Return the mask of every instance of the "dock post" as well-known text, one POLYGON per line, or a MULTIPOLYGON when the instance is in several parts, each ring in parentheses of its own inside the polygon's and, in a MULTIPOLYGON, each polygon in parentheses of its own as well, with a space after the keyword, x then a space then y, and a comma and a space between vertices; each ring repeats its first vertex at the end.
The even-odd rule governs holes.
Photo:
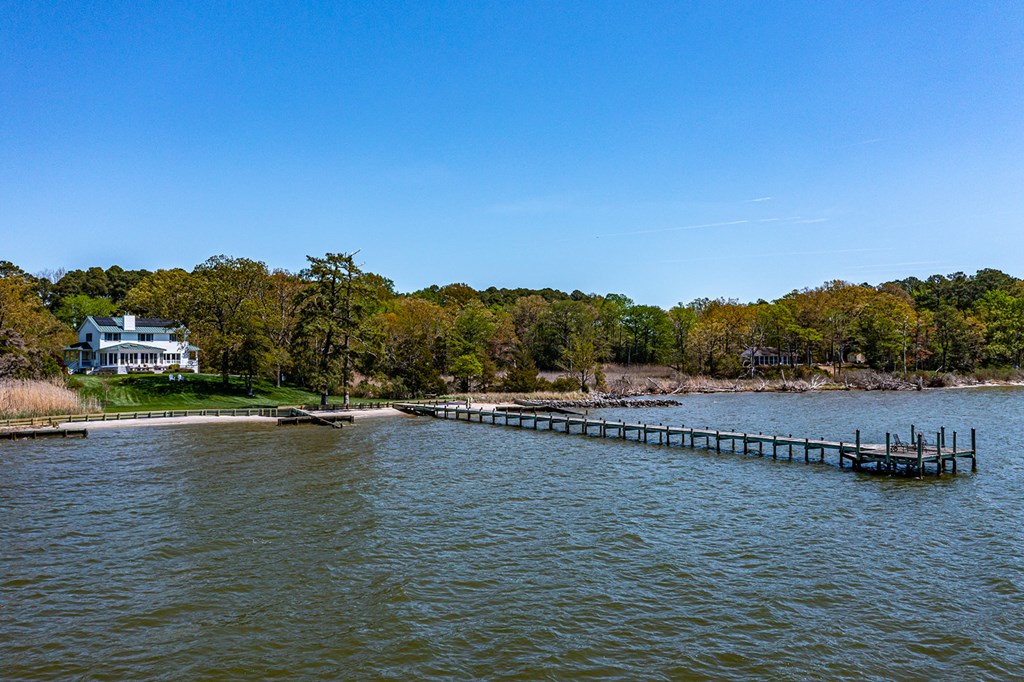
POLYGON ((973 427, 971 430, 971 448, 972 456, 971 454, 972 464, 972 472, 977 472, 977 458, 976 435, 976 431, 973 427))
POLYGON ((860 466, 861 452, 861 433, 859 429, 855 433, 856 440, 855 457, 855 466, 854 468, 859 470, 860 466))
POLYGON ((788 447, 788 455, 789 461, 792 461, 793 457, 793 451, 792 434, 789 434, 789 439, 790 439, 788 447))
POLYGON ((891 434, 887 432, 886 434, 885 455, 884 465, 886 470, 890 472, 890 463, 891 441, 891 434))
MULTIPOLYGON (((763 456, 763 440, 759 439, 758 441, 759 449, 759 456, 763 456)), ((759 436, 764 434, 761 432, 759 432, 759 436)))
POLYGON ((805 463, 809 463, 809 439, 805 439, 805 463))
MULTIPOLYGON (((839 467, 842 468, 844 467, 844 457, 843 453, 844 449, 844 445, 842 441, 839 444, 839 467)), ((824 448, 822 450, 824 453, 824 448)))
MULTIPOLYGON (((748 447, 747 434, 743 434, 743 454, 748 454, 748 447)), ((735 440, 733 440, 734 444, 735 440)))
POLYGON ((945 426, 941 426, 940 429, 941 437, 940 441, 943 447, 945 447, 946 443, 946 430, 945 426))
POLYGON ((917 440, 916 432, 916 428, 914 424, 911 424, 911 443, 915 443, 917 440))
POLYGON ((955 457, 957 450, 957 432, 953 430, 953 453, 955 457))
POLYGON ((923 437, 919 433, 917 436, 917 456, 918 478, 923 480, 923 437))
POLYGON ((720 439, 719 434, 720 432, 716 430, 715 434, 716 440, 716 452, 720 452, 720 439))
POLYGON ((772 446, 772 448, 773 460, 777 460, 777 436, 773 435, 772 446))
POLYGON ((945 468, 945 464, 942 457, 942 447, 944 434, 941 431, 936 434, 936 444, 937 466, 937 477, 941 477, 942 474, 945 468))

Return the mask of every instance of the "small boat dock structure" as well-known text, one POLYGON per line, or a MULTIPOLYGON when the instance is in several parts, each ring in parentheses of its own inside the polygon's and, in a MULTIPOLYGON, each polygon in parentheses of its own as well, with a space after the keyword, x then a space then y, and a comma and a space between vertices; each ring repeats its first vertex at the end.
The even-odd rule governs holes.
POLYGON ((293 408, 291 416, 278 417, 278 425, 291 425, 312 424, 322 426, 326 426, 338 429, 342 428, 341 422, 353 423, 355 418, 351 415, 339 414, 331 414, 331 413, 319 415, 299 408, 293 408))
POLYGON ((802 454, 806 464, 814 460, 825 464, 827 452, 841 469, 848 462, 857 470, 924 476, 926 468, 933 468, 938 477, 948 470, 956 473, 960 459, 970 460, 972 471, 977 471, 976 431, 971 428, 969 449, 959 448, 957 432, 952 432, 951 444, 947 445, 945 427, 936 433, 930 441, 912 425, 910 442, 904 445, 898 437, 887 433, 885 443, 862 443, 859 429, 849 443, 779 435, 754 434, 685 426, 655 425, 596 419, 583 415, 540 413, 536 410, 476 409, 463 405, 448 403, 439 404, 397 403, 393 406, 409 414, 526 429, 551 431, 577 435, 628 440, 667 446, 686 446, 688 437, 690 448, 702 448, 719 452, 726 451, 779 458, 780 453, 791 462, 795 454, 802 454))
POLYGON ((79 437, 84 438, 88 436, 88 429, 66 429, 51 428, 47 429, 21 429, 0 431, 0 440, 17 440, 47 438, 66 438, 79 437))

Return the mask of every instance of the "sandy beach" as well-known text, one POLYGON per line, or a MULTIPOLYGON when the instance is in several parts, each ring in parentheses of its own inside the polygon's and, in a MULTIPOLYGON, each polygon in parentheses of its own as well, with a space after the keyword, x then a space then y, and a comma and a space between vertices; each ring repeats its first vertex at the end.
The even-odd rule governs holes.
MULTIPOLYGON (((128 419, 107 421, 73 422, 61 422, 56 428, 85 428, 89 430, 148 427, 216 423, 221 424, 250 422, 272 424, 277 423, 277 418, 273 417, 253 416, 206 416, 189 416, 128 419)), ((377 418, 397 416, 404 416, 402 412, 393 408, 375 408, 358 410, 321 412, 310 412, 315 415, 344 414, 351 414, 359 421, 365 418, 377 418)))

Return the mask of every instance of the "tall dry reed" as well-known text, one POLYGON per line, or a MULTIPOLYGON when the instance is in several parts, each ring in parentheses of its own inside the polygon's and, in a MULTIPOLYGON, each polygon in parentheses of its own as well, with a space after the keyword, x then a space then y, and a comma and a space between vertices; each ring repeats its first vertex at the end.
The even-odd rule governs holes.
POLYGON ((10 379, 0 380, 0 419, 25 418, 99 411, 99 403, 93 398, 83 399, 74 391, 66 387, 61 380, 56 378, 51 380, 32 380, 10 379))

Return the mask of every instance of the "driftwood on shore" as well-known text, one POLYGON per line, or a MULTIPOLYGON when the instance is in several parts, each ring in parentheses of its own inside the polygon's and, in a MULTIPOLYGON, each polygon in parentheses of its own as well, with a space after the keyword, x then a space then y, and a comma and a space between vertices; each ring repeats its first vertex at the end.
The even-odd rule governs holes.
POLYGON ((794 379, 783 374, 780 378, 767 379, 763 378, 716 379, 702 376, 684 376, 669 378, 632 377, 627 375, 616 380, 610 387, 610 395, 617 397, 645 395, 677 395, 691 393, 781 392, 801 392, 831 390, 921 390, 924 386, 919 379, 909 380, 896 374, 860 371, 836 380, 823 375, 814 375, 806 379, 794 379))

